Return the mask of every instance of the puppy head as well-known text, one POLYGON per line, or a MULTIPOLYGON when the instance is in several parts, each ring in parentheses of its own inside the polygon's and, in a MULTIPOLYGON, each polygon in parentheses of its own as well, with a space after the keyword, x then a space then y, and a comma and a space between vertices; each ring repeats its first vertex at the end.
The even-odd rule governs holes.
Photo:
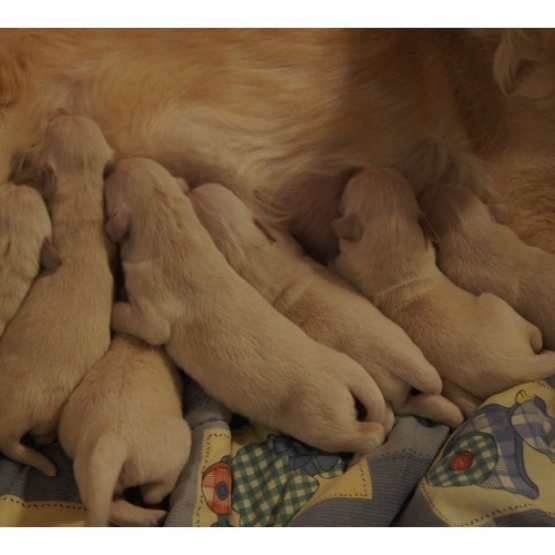
POLYGON ((471 225, 483 225, 491 222, 492 217, 488 209, 470 189, 462 185, 441 184, 428 189, 419 197, 418 202, 423 212, 421 223, 425 231, 430 230, 432 234, 437 234, 440 238, 453 230, 465 225, 467 227, 471 225))
POLYGON ((237 262, 246 258, 253 249, 264 250, 270 248, 279 238, 278 233, 254 214, 252 210, 237 196, 230 190, 221 185, 213 183, 207 183, 193 189, 189 195, 196 213, 203 226, 208 230, 219 249, 233 265, 233 261, 237 262))
MULTIPOLYGON (((422 237, 422 230, 419 224, 421 213, 417 202, 409 183, 399 173, 386 169, 363 171, 352 178, 347 184, 341 200, 340 210, 344 216, 332 221, 332 228, 342 243, 342 251, 350 244, 363 245, 367 248, 387 248, 387 245, 395 245, 396 249, 407 247, 413 248, 414 237, 422 237)), ((421 249, 425 244, 421 241, 421 249)))
POLYGON ((130 158, 111 163, 104 174, 104 194, 107 217, 106 231, 110 238, 116 242, 120 242, 127 237, 131 229, 133 215, 146 208, 153 199, 156 191, 162 192, 166 195, 184 197, 184 190, 189 189, 184 180, 174 177, 158 163, 146 158, 130 158))
POLYGON ((15 238, 28 247, 40 248, 40 262, 43 267, 49 269, 57 269, 61 264, 61 258, 51 242, 52 231, 50 218, 45 204, 37 190, 25 185, 15 185, 11 183, 5 183, 0 188, 0 228, 2 236, 9 241, 15 238))
POLYGON ((107 142, 99 126, 92 119, 71 115, 66 109, 59 109, 52 113, 47 124, 40 158, 44 176, 46 196, 50 193, 57 181, 57 176, 61 174, 81 174, 86 171, 101 175, 107 162, 113 157, 114 151, 107 142))

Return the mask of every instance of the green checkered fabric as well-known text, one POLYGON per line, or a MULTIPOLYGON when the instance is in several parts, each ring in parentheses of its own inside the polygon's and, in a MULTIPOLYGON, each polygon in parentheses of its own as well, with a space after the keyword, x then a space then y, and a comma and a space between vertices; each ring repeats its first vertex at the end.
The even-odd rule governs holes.
POLYGON ((496 466, 498 459, 498 451, 494 438, 489 434, 472 432, 461 436, 446 448, 439 461, 432 468, 427 477, 428 483, 433 486, 460 486, 480 484, 490 475, 496 466), (452 463, 463 453, 471 453, 471 465, 466 468, 457 469, 452 463))
POLYGON ((290 465, 289 456, 285 453, 278 455, 273 451, 272 435, 266 442, 249 445, 241 449, 233 459, 232 469, 233 479, 232 505, 234 510, 241 515, 241 526, 283 526, 292 518, 313 495, 318 487, 318 481, 300 469, 293 470, 290 465))

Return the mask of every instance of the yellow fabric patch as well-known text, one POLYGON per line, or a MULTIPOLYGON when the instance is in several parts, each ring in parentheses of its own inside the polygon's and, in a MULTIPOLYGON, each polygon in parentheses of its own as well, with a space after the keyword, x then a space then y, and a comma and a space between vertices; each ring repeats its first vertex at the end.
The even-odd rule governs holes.
POLYGON ((540 510, 550 515, 555 516, 555 499, 553 481, 555 474, 555 391, 545 382, 534 382, 517 386, 488 399, 473 416, 458 429, 448 440, 419 486, 421 491, 435 514, 451 526, 474 526, 487 525, 495 518, 532 509, 540 510))
POLYGON ((362 459, 350 468, 341 476, 324 481, 320 481, 320 487, 311 500, 306 503, 300 512, 326 499, 341 497, 354 498, 372 499, 372 484, 370 470, 366 459, 362 459))
POLYGON ((284 525, 299 512, 323 500, 335 497, 372 498, 372 483, 368 464, 364 459, 345 471, 345 462, 337 455, 323 453, 260 426, 251 425, 229 433, 214 429, 205 430, 203 441, 203 458, 199 468, 194 526, 277 526, 284 525))
POLYGON ((229 502, 225 498, 222 502, 223 508, 215 508, 212 504, 214 497, 213 492, 208 493, 209 488, 214 490, 214 486, 218 483, 218 480, 231 480, 231 475, 225 464, 221 464, 222 459, 229 455, 231 450, 231 434, 229 431, 215 430, 205 430, 204 434, 202 447, 203 459, 199 467, 199 478, 197 482, 197 501, 194 516, 194 526, 211 526, 215 525, 215 515, 219 513, 225 515, 228 511, 229 502), (220 475, 215 475, 218 465, 221 470, 220 475), (209 476, 212 475, 212 470, 214 470, 214 479, 210 480, 209 476), (207 491, 206 498, 203 494, 203 490, 207 491))
POLYGON ((16 496, 10 495, 0 496, 0 526, 7 527, 76 527, 84 525, 85 509, 83 505, 75 503, 70 503, 54 501, 26 502, 16 496))

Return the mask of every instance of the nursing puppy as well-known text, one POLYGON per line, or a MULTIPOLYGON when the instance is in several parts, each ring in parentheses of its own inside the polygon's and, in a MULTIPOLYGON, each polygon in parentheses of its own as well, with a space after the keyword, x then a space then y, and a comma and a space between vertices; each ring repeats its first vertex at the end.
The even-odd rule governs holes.
POLYGON ((467 188, 446 187, 430 189, 419 200, 420 206, 438 237, 437 262, 440 268, 454 283, 473 293, 490 292, 504 299, 521 315, 540 329, 547 348, 555 350, 555 256, 535 247, 527 245, 507 226, 497 223, 491 218, 487 207, 467 188))
POLYGON ((64 263, 54 272, 43 272, 37 278, 15 317, 7 328, 0 344, 0 449, 5 455, 22 464, 30 464, 50 476, 56 475, 56 469, 45 457, 21 442, 22 436, 29 432, 37 442, 51 441, 55 436, 60 413, 71 392, 89 369, 103 356, 110 344, 110 318, 113 299, 113 279, 110 266, 115 249, 104 232, 103 193, 102 172, 112 153, 97 125, 85 118, 64 116, 53 119, 47 129, 41 159, 45 174, 44 188, 51 214, 53 231, 52 240, 64 263))
POLYGON ((118 162, 105 181, 105 195, 108 220, 105 228, 114 240, 121 243, 120 253, 129 302, 116 302, 113 309, 112 326, 115 331, 135 335, 154 345, 164 345, 169 356, 211 395, 225 404, 231 410, 269 427, 276 429, 325 451, 367 453, 384 441, 385 402, 373 379, 349 357, 317 343, 275 310, 245 281, 233 271, 195 215, 191 202, 171 175, 156 162, 146 159, 129 159, 118 162), (368 421, 358 421, 355 398, 362 406, 368 421))
POLYGON ((555 352, 540 353, 542 340, 540 331, 520 316, 504 301, 494 295, 486 293, 476 296, 456 286, 445 277, 436 266, 434 248, 424 234, 419 222, 421 212, 409 184, 396 172, 385 170, 369 170, 354 177, 348 184, 341 201, 343 217, 333 222, 334 229, 340 239, 341 253, 333 263, 334 267, 380 308, 384 314, 403 327, 444 379, 452 382, 478 399, 482 399, 522 382, 546 378, 555 373, 555 352))
POLYGON ((109 522, 123 526, 152 526, 160 524, 167 515, 166 511, 137 507, 123 499, 124 489, 139 485, 145 504, 158 504, 171 492, 189 456, 191 447, 191 431, 182 414, 182 382, 179 372, 162 349, 150 346, 138 339, 125 335, 115 335, 107 353, 88 373, 70 397, 62 412, 58 431, 60 442, 65 451, 74 461, 74 472, 83 503, 87 509, 86 526, 105 526, 109 522))
POLYGON ((52 230, 50 218, 43 199, 37 191, 24 185, 18 186, 11 183, 0 184, 0 253, 1 258, 0 271, 0 337, 20 306, 41 267, 52 270, 60 266, 61 260, 51 241, 52 230))
POLYGON ((233 192, 218 184, 206 184, 193 189, 189 196, 197 215, 230 265, 272 305, 313 339, 348 355, 363 366, 374 379, 396 414, 415 414, 433 419, 453 427, 461 423, 464 417, 458 408, 439 394, 442 386, 440 376, 401 328, 386 318, 351 285, 306 255, 298 243, 289 235, 255 215, 233 192), (412 388, 419 390, 422 394, 410 396, 412 388))

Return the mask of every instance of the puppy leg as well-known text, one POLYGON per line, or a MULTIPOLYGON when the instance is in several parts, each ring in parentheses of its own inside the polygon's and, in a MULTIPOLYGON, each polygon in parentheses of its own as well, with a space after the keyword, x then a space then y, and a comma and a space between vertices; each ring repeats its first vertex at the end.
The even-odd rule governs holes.
POLYGON ((37 451, 21 443, 11 440, 0 445, 0 450, 9 458, 21 464, 29 465, 39 470, 49 477, 55 477, 57 474, 57 470, 53 463, 48 458, 37 451))
POLYGON ((477 410, 481 403, 481 401, 459 386, 448 380, 443 380, 443 396, 451 401, 460 408, 465 417, 468 418, 477 410))
POLYGON ((542 349, 543 345, 543 339, 542 334, 539 328, 533 325, 527 321, 522 317, 524 327, 526 331, 530 341, 530 345, 534 353, 540 353, 542 349))
POLYGON ((162 525, 166 519, 168 515, 167 511, 156 509, 149 509, 135 506, 124 499, 117 499, 111 502, 110 513, 110 522, 119 526, 148 526, 150 527, 162 525))
POLYGON ((171 333, 170 326, 150 309, 150 305, 142 306, 138 308, 133 304, 126 302, 116 302, 113 307, 112 313, 111 324, 112 329, 117 332, 130 334, 139 338, 154 346, 159 346, 165 344, 170 338, 171 333))
POLYGON ((452 429, 460 425, 465 419, 459 407, 442 395, 435 395, 419 394, 409 398, 398 410, 399 414, 409 414, 426 418, 445 425, 452 429))
POLYGON ((393 410, 390 404, 386 405, 385 417, 383 423, 384 431, 386 438, 392 429, 395 424, 395 415, 393 410))
MULTIPOLYGON (((516 378, 521 378, 521 382, 528 381, 533 381, 546 379, 555 375, 555 352, 551 351, 545 351, 539 354, 527 357, 523 356, 518 364, 515 364, 514 373, 516 378)), ((508 376, 513 373, 510 368, 508 371, 508 376)))
POLYGON ((140 489, 143 500, 146 505, 156 505, 162 502, 167 495, 173 490, 175 483, 175 479, 173 480, 169 480, 149 483, 141 485, 140 489))

